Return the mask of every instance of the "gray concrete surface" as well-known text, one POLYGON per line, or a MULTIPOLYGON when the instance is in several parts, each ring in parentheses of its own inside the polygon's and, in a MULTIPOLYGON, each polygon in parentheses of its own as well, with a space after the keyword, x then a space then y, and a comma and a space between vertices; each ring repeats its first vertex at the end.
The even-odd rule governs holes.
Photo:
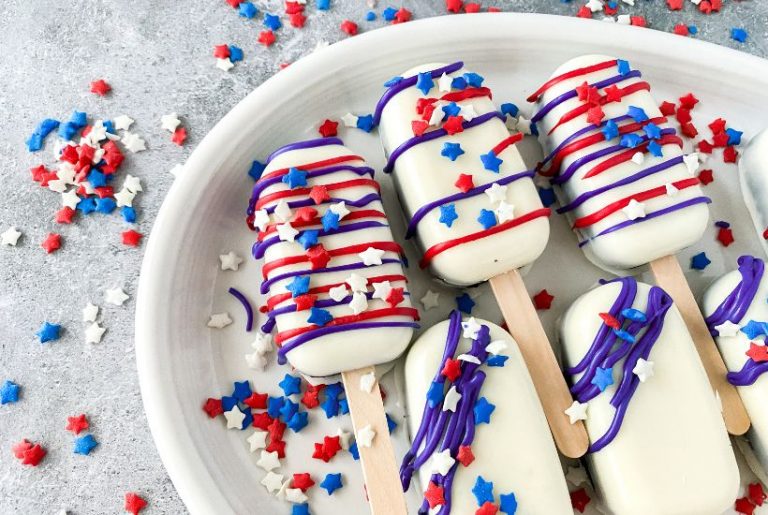
MULTIPOLYGON (((140 176, 146 190, 135 202, 141 219, 137 229, 146 234, 173 179, 168 169, 185 159, 193 147, 232 106, 278 69, 278 63, 297 60, 322 40, 334 41, 346 36, 337 27, 345 17, 359 22, 362 31, 382 26, 384 21, 363 22, 367 8, 363 0, 332 0, 332 11, 318 14, 310 4, 306 29, 283 28, 275 46, 269 50, 255 43, 261 21, 245 21, 222 0, 3 0, 0 4, 0 176, 0 233, 13 224, 24 233, 17 248, 0 247, 0 382, 10 379, 23 386, 21 402, 0 407, 0 514, 52 514, 65 507, 72 514, 122 513, 123 493, 136 490, 150 502, 146 513, 185 513, 185 509, 157 456, 142 409, 133 351, 133 298, 122 307, 104 305, 104 289, 119 285, 134 297, 143 250, 122 246, 119 233, 126 228, 118 216, 92 216, 72 226, 59 227, 51 220, 60 199, 30 181, 28 168, 40 162, 50 163, 50 148, 33 156, 26 151, 23 141, 42 117, 67 118, 74 108, 100 119, 127 113, 137 121, 133 129, 147 139, 149 151, 129 156, 122 172, 140 176), (94 435, 101 444, 87 457, 72 454, 73 435, 64 430, 67 416, 88 413, 94 435), (80 311, 89 300, 103 307, 101 318, 108 330, 101 345, 85 345, 80 311), (10 446, 22 438, 43 442, 50 453, 38 468, 22 467, 10 452, 10 446), (228 74, 216 69, 211 54, 214 44, 229 43, 243 47, 246 59, 228 74), (191 134, 186 145, 179 149, 159 126, 160 115, 177 111, 191 134), (45 320, 62 324, 66 329, 61 339, 43 347, 33 335, 45 320), (48 257, 38 245, 50 230, 59 230, 65 239, 63 250, 48 257), (105 77, 115 90, 104 99, 88 93, 89 81, 105 77)), ((669 31, 676 23, 697 24, 700 38, 762 55, 768 55, 768 2, 726 0, 722 13, 705 18, 687 0, 684 12, 671 14, 662 0, 637 0, 636 8, 622 7, 622 12, 646 14, 652 27, 669 31), (729 39, 730 27, 744 26, 751 36, 744 46, 729 39)), ((554 0, 498 1, 503 10, 573 14, 579 6, 554 0)), ((445 13, 442 0, 406 2, 416 19, 445 13)), ((282 1, 255 0, 261 11, 282 12, 282 1)), ((380 1, 376 12, 389 5, 380 1)))

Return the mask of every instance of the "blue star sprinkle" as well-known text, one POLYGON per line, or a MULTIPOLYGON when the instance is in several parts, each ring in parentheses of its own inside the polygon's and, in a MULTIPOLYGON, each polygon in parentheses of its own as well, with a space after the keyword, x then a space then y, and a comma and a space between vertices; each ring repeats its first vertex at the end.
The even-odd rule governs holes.
POLYGON ((339 409, 341 414, 344 415, 349 413, 349 408, 347 399, 340 399, 339 402, 339 409))
POLYGON ((301 391, 300 384, 301 386, 301 377, 293 376, 289 374, 285 374, 284 378, 279 382, 279 386, 283 391, 285 396, 287 396, 300 393, 301 391))
POLYGON ((331 396, 329 397, 338 398, 343 392, 344 394, 344 389, 341 383, 337 382, 326 386, 325 391, 326 396, 331 396))
POLYGON ((240 382, 234 382, 234 389, 232 395, 234 398, 241 402, 243 402, 252 395, 252 390, 248 380, 240 382))
POLYGON ((370 113, 369 115, 358 116, 356 123, 356 127, 368 133, 370 133, 373 128, 373 117, 370 113))
MULTIPOLYGON (((251 410, 249 409, 241 409, 241 412, 245 415, 242 423, 241 430, 245 430, 252 426, 253 419, 253 415, 251 410)), ((239 406, 238 409, 240 409, 239 406)))
POLYGON ((75 454, 88 455, 99 444, 92 435, 88 434, 86 435, 75 439, 73 451, 75 454))
POLYGON ((632 133, 628 134, 624 134, 619 141, 621 146, 627 148, 634 148, 638 146, 642 141, 642 139, 639 135, 632 133))
POLYGON ((338 489, 342 488, 341 473, 328 473, 325 477, 319 486, 327 491, 328 495, 332 495, 338 489))
POLYGON ((371 11, 369 11, 366 13, 365 20, 368 21, 374 21, 376 20, 376 16, 375 12, 371 11))
POLYGON ((310 515, 308 504, 309 503, 304 503, 300 504, 296 504, 292 505, 291 514, 292 515, 310 515))
POLYGON ((456 102, 452 102, 442 107, 442 110, 445 114, 443 118, 444 120, 451 116, 458 116, 461 109, 456 102))
POLYGON ((743 43, 747 40, 748 34, 746 30, 742 28, 731 28, 731 38, 736 41, 743 43))
POLYGON ((339 403, 337 399, 330 397, 326 397, 321 406, 325 414, 328 419, 338 416, 339 412, 339 403))
POLYGON ((307 172, 300 170, 296 168, 290 168, 288 172, 282 178, 282 182, 288 185, 292 189, 301 186, 307 186, 307 172))
POLYGON ((494 503, 493 482, 485 481, 482 476, 478 476, 472 490, 472 492, 476 498, 479 507, 487 502, 494 503))
POLYGON ((497 355, 491 357, 487 359, 487 365, 491 367, 504 367, 506 362, 509 358, 509 356, 503 355, 497 355))
POLYGON ((310 278, 309 274, 305 276, 295 276, 291 282, 286 287, 287 290, 291 292, 293 298, 294 298, 307 293, 309 290, 310 278))
POLYGON ((618 71, 621 76, 625 76, 631 72, 631 69, 630 64, 627 60, 617 59, 617 65, 618 71))
POLYGON ((80 211, 84 214, 87 215, 95 211, 97 206, 95 199, 91 197, 83 198, 77 203, 76 209, 80 211))
POLYGON ((15 383, 7 379, 0 388, 0 404, 16 403, 18 400, 20 387, 15 383))
POLYGON ((106 176, 102 173, 96 170, 93 170, 88 173, 87 178, 88 182, 95 188, 106 186, 107 182, 106 181, 106 176))
POLYGON ((247 174, 254 180, 259 180, 266 166, 265 164, 258 161, 259 160, 254 160, 247 174))
POLYGON ((653 156, 658 157, 663 157, 663 154, 661 145, 655 141, 651 141, 648 145, 648 150, 653 156))
POLYGON ((491 404, 485 397, 480 397, 475 404, 474 409, 475 424, 488 423, 490 422, 491 415, 495 409, 495 405, 491 404))
POLYGON ((500 494, 500 511, 506 514, 513 515, 516 513, 518 505, 514 493, 507 494, 500 494))
POLYGON ((359 461, 359 452, 358 447, 356 442, 352 444, 351 443, 349 450, 350 453, 355 461, 359 461))
POLYGON ((648 120, 649 118, 644 109, 636 106, 629 106, 627 113, 627 115, 631 117, 635 122, 642 122, 648 120))
POLYGON ((68 123, 72 124, 75 128, 84 128, 87 124, 87 115, 85 112, 73 111, 73 112, 68 123))
POLYGON ((430 386, 427 393, 427 401, 429 406, 433 408, 437 407, 443 401, 444 397, 444 391, 443 384, 438 382, 433 381, 430 386))
POLYGON ((330 6, 330 0, 316 0, 316 6, 318 10, 329 10, 330 6))
POLYGON ((422 72, 418 74, 416 85, 417 90, 418 88, 425 96, 433 88, 434 82, 431 75, 431 72, 422 72))
POLYGON ((57 324, 52 324, 46 321, 38 331, 36 334, 42 344, 52 341, 58 340, 60 337, 61 326, 57 324))
POLYGON ((503 161, 497 157, 493 151, 489 151, 488 153, 480 156, 481 161, 483 165, 484 169, 491 171, 495 173, 499 173, 499 168, 503 161))
POLYGON ((455 298, 458 310, 466 314, 470 314, 475 304, 474 300, 472 298, 468 293, 464 292, 459 296, 455 298))
POLYGON ((439 222, 442 223, 448 227, 451 227, 453 223, 458 217, 455 210, 455 204, 451 203, 452 204, 448 204, 440 206, 440 215, 439 222))
POLYGON ((473 72, 469 72, 464 74, 463 73, 463 77, 470 86, 478 88, 481 87, 485 77, 473 72))
POLYGON ((653 123, 648 123, 642 128, 647 136, 652 139, 657 139, 661 137, 661 130, 659 126, 653 123))
POLYGON ((307 320, 308 323, 313 324, 320 326, 324 326, 334 318, 329 311, 323 309, 312 307, 310 310, 310 315, 307 320))
POLYGON ((239 5, 239 16, 250 19, 254 18, 258 14, 258 9, 250 2, 244 2, 239 5))
POLYGON ((608 120, 605 124, 601 130, 606 140, 610 140, 619 136, 619 130, 616 122, 612 120, 608 120))
POLYGON ((736 130, 732 128, 727 128, 725 131, 729 138, 727 144, 730 145, 738 145, 741 143, 741 139, 743 132, 736 130))
POLYGON ((299 407, 298 403, 296 403, 285 397, 282 407, 280 409, 280 415, 286 423, 291 420, 298 411, 299 407))
POLYGON ((302 245, 305 250, 307 250, 318 243, 318 239, 319 231, 310 229, 302 232, 296 240, 302 245))
POLYGON ((614 383, 612 375, 612 368, 606 368, 596 367, 595 375, 592 380, 591 383, 598 387, 601 392, 605 391, 606 388, 614 383))
POLYGON ((497 221, 494 212, 486 209, 481 209, 480 215, 478 216, 477 220, 486 230, 497 225, 497 221))
POLYGON ((327 232, 338 228, 339 226, 340 216, 334 212, 328 209, 321 218, 323 229, 327 232))
POLYGON ((124 221, 128 223, 135 223, 137 218, 136 213, 134 208, 129 206, 123 206, 120 212, 122 216, 124 221))
POLYGON ((399 76, 395 76, 384 83, 383 86, 389 88, 396 85, 402 81, 403 77, 399 76))
POLYGON ((396 429, 398 424, 391 417, 387 412, 386 416, 388 431, 390 434, 396 429))
POLYGON ((500 110, 503 115, 512 117, 516 117, 519 113, 519 108, 513 103, 504 103, 500 105, 500 110))
POLYGON ((269 396, 267 402, 267 411, 268 415, 272 418, 279 418, 281 411, 286 400, 282 397, 275 397, 269 396))
POLYGON ((96 212, 104 214, 108 214, 113 212, 116 208, 116 201, 113 199, 108 197, 96 199, 96 212))
POLYGON ((768 323, 764 322, 759 322, 754 320, 750 320, 745 326, 739 330, 746 335, 750 340, 756 339, 758 337, 762 335, 768 335, 768 323))
POLYGON ((451 160, 449 161, 454 161, 461 155, 465 153, 461 147, 460 143, 455 143, 445 142, 442 150, 441 151, 441 155, 451 160))
POLYGON ((691 35, 695 35, 698 33, 698 29, 697 26, 693 25, 689 25, 691 26, 688 26, 688 30, 691 35))
POLYGON ((393 21, 395 18, 397 13, 397 9, 393 8, 394 7, 389 6, 382 11, 382 17, 383 17, 385 21, 393 21))
POLYGON ((226 396, 221 398, 222 405, 222 409, 225 411, 229 411, 234 407, 238 405, 238 401, 235 397, 231 396, 226 396))
POLYGON ((711 262, 706 255, 705 252, 702 252, 692 256, 690 266, 691 269, 700 270, 704 270, 711 262))
POLYGON ((267 13, 264 14, 263 24, 265 27, 273 31, 275 31, 281 28, 282 24, 279 16, 267 13))
POLYGON ((453 89, 462 90, 466 89, 467 85, 467 81, 462 77, 454 77, 452 80, 451 84, 451 88, 453 89))
POLYGON ((624 330, 618 329, 613 329, 613 331, 614 335, 621 339, 630 343, 634 343, 635 341, 635 337, 631 334, 624 330))
POLYGON ((71 122, 67 122, 60 125, 58 131, 58 135, 62 138, 66 140, 71 140, 80 128, 71 122))
POLYGON ((229 58, 231 62, 238 62, 243 60, 244 55, 242 49, 238 47, 233 45, 228 45, 230 55, 229 58))
POLYGON ((549 188, 539 187, 538 191, 540 199, 544 207, 548 207, 555 203, 556 199, 555 194, 553 188, 549 188))
POLYGON ((645 314, 641 311, 633 308, 626 308, 621 311, 621 315, 625 318, 633 321, 640 322, 646 322, 647 318, 645 314))

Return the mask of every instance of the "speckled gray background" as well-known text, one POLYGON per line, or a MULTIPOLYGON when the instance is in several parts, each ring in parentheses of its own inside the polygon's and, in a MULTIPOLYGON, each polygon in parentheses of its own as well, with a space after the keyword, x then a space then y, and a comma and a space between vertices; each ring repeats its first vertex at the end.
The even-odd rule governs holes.
MULTIPOLYGON (((76 515, 122 512, 124 492, 137 491, 151 503, 145 513, 182 513, 186 512, 156 453, 142 409, 133 350, 133 301, 143 250, 122 246, 119 233, 127 228, 118 216, 94 215, 71 226, 57 226, 52 218, 59 205, 59 196, 30 182, 28 168, 42 161, 50 164, 50 147, 34 156, 25 151, 24 141, 38 121, 46 117, 66 119, 73 109, 84 110, 97 119, 127 114, 136 119, 133 129, 147 139, 149 151, 129 156, 122 172, 140 176, 146 190, 135 201, 140 218, 137 230, 147 234, 173 177, 169 172, 231 107, 278 69, 279 63, 293 61, 310 51, 321 40, 334 41, 346 36, 337 28, 343 19, 358 20, 362 32, 382 25, 383 21, 362 22, 368 8, 363 0, 333 0, 330 12, 319 13, 309 4, 306 29, 282 28, 278 43, 268 50, 256 42, 261 20, 244 20, 222 0, 2 0, 0 7, 0 192, 0 233, 13 224, 23 232, 18 247, 0 247, 0 382, 11 379, 23 386, 21 402, 0 407, 0 514, 52 514, 63 508, 76 515), (87 412, 99 445, 88 457, 72 454, 73 435, 65 431, 66 417, 87 412), (85 345, 80 311, 89 300, 103 307, 101 322, 108 329, 102 344, 85 345), (22 438, 43 442, 49 454, 38 468, 22 467, 10 452, 10 446, 22 438), (246 58, 227 74, 215 68, 211 54, 214 44, 231 43, 243 48, 246 58), (191 134, 185 147, 177 147, 159 126, 160 115, 177 111, 191 134), (42 346, 33 335, 45 320, 61 324, 66 328, 61 340, 42 346), (122 307, 104 306, 104 289, 120 285, 133 297, 122 307), (52 229, 61 233, 66 241, 58 254, 46 255, 38 245, 52 229), (104 77, 115 89, 106 99, 88 93, 89 81, 104 77)), ((621 6, 621 14, 644 14, 652 27, 669 31, 676 23, 697 24, 700 38, 751 52, 764 57, 768 54, 768 3, 762 0, 726 1, 721 14, 703 16, 687 1, 683 12, 670 14, 663 0, 637 0, 637 7, 621 6), (730 27, 745 27, 751 36, 745 45, 730 40, 730 27)), ((573 14, 579 6, 554 0, 501 1, 496 4, 509 11, 573 14)), ((443 0, 421 1, 402 2, 419 18, 445 13, 443 0)), ((254 1, 261 11, 282 12, 281 0, 254 1)), ((379 1, 377 13, 388 4, 379 1)))

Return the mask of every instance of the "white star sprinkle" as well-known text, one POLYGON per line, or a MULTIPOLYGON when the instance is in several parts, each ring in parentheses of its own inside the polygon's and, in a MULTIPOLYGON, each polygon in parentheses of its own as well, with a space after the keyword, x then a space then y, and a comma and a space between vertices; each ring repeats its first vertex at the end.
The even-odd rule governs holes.
POLYGON ((105 302, 118 306, 122 306, 129 297, 119 286, 115 288, 105 290, 105 302))
POLYGON ((136 134, 128 131, 125 131, 121 139, 122 142, 125 147, 132 152, 135 153, 146 150, 145 140, 136 134))
POLYGON ((447 449, 433 454, 429 466, 429 474, 439 474, 443 476, 447 475, 453 465, 454 465, 455 461, 450 454, 450 449, 447 449))
POLYGON ((269 434, 265 431, 256 429, 253 433, 247 440, 250 446, 250 452, 254 452, 257 450, 262 449, 266 447, 266 439, 269 434))
POLYGON ((467 320, 462 322, 461 324, 463 331, 463 337, 473 339, 477 338, 481 325, 477 323, 474 317, 471 317, 467 320))
POLYGON ((242 425, 246 415, 242 412, 238 406, 234 406, 231 410, 223 412, 227 422, 227 429, 242 429, 242 425))
POLYGON ((227 312, 212 314, 207 322, 207 326, 211 328, 221 329, 231 324, 232 320, 227 312))
POLYGON ((441 92, 450 92, 451 90, 452 78, 445 73, 443 73, 438 80, 438 90, 441 92))
POLYGON ((741 327, 739 324, 736 324, 729 320, 727 320, 721 324, 714 327, 720 337, 734 337, 738 335, 741 327))
POLYGON ((634 220, 640 218, 642 218, 646 216, 644 203, 636 201, 635 199, 631 199, 628 205, 620 210, 626 215, 629 220, 634 220))
POLYGON ((181 123, 177 115, 178 114, 174 112, 161 116, 161 125, 163 129, 173 133, 181 123))
POLYGON ((436 126, 440 124, 445 114, 442 108, 445 104, 444 102, 436 102, 434 105, 435 107, 428 122, 429 126, 436 126))
POLYGON ((125 179, 123 183, 123 189, 127 189, 130 193, 137 193, 143 191, 142 184, 141 186, 140 178, 128 174, 125 179))
POLYGON ((219 255, 220 263, 221 270, 224 271, 228 270, 237 271, 240 264, 244 261, 237 254, 232 251, 231 250, 228 254, 219 255))
POLYGON ((347 216, 351 212, 346 208, 346 204, 343 200, 339 202, 329 206, 329 210, 338 215, 340 220, 347 216))
POLYGON ((353 310, 353 314, 357 315, 361 313, 366 310, 368 306, 366 294, 361 292, 356 292, 352 294, 352 299, 348 305, 353 310))
POLYGON ((603 10, 603 4, 601 0, 589 0, 586 5, 586 7, 590 9, 592 13, 597 12, 603 10))
POLYGON ((113 118, 113 123, 115 130, 128 130, 133 123, 135 123, 133 119, 126 115, 121 115, 113 118))
POLYGON ((568 467, 567 472, 565 476, 568 482, 577 487, 587 482, 588 478, 585 467, 577 466, 579 467, 568 467))
POLYGON ((426 311, 438 307, 439 303, 439 293, 434 292, 430 290, 426 290, 428 291, 420 299, 420 301, 426 311))
POLYGON ((12 226, 2 233, 0 237, 0 241, 2 245, 16 246, 19 239, 22 233, 12 226))
POLYGON ((472 104, 466 104, 461 106, 459 115, 466 121, 470 121, 475 118, 476 118, 478 114, 472 104))
POLYGON ((293 217, 293 213, 288 203, 285 199, 281 199, 276 206, 274 212, 275 216, 279 221, 283 222, 287 222, 293 217))
POLYGON ((329 296, 336 302, 340 302, 348 295, 348 291, 345 285, 342 284, 337 286, 330 288, 329 292, 329 296))
POLYGON ((487 352, 493 355, 498 355, 508 348, 507 342, 500 340, 494 340, 487 345, 485 349, 487 352))
POLYGON ((618 15, 616 20, 618 24, 626 25, 630 25, 631 23, 631 19, 630 15, 622 14, 623 15, 618 15))
POLYGON ((224 71, 228 71, 234 67, 234 65, 230 59, 228 58, 224 58, 222 59, 220 58, 216 60, 216 67, 224 71))
POLYGON ((503 223, 510 220, 514 219, 514 205, 508 203, 502 200, 499 205, 495 211, 498 219, 499 223, 503 223))
POLYGON ((255 211, 254 216, 254 226, 258 228, 260 231, 264 231, 270 222, 270 217, 267 211, 262 209, 255 211))
POLYGON ((62 205, 71 209, 75 209, 77 205, 80 201, 80 199, 76 192, 76 189, 72 189, 64 193, 62 193, 61 197, 62 201, 62 205))
POLYGON ((113 195, 116 201, 117 207, 121 207, 125 206, 132 207, 132 203, 136 195, 137 194, 124 188, 117 193, 113 195))
POLYGON ((646 380, 654 375, 654 363, 651 361, 647 361, 643 358, 639 358, 632 372, 638 377, 641 382, 646 382, 646 380))
POLYGON ((106 139, 107 131, 104 125, 102 120, 97 120, 92 126, 91 130, 83 143, 92 146, 98 146, 99 142, 106 139))
POLYGON ((351 441, 352 433, 351 433, 340 428, 339 427, 336 434, 339 438, 340 446, 345 450, 349 450, 350 445, 351 441))
POLYGON ((257 352, 246 354, 244 355, 246 363, 249 368, 253 370, 265 370, 267 365, 267 361, 265 357, 257 352))
POLYGON ((266 333, 258 332, 255 340, 251 343, 251 347, 260 355, 265 355, 273 350, 272 339, 272 335, 266 333))
POLYGON ((575 399, 572 405, 563 412, 568 415, 571 424, 573 424, 580 420, 587 420, 587 411, 588 403, 581 403, 575 399))
MULTIPOLYGON (((57 171, 57 175, 59 179, 71 185, 75 185, 76 183, 75 179, 76 173, 72 164, 68 162, 64 161, 59 164, 57 171)), ((94 159, 96 157, 94 154, 94 159)), ((101 157, 98 159, 101 160, 101 157)))
POLYGON ((373 371, 360 376, 360 390, 370 394, 373 390, 376 383, 375 373, 373 371))
POLYGON ((679 189, 671 183, 667 183, 665 186, 666 191, 666 195, 672 197, 676 196, 676 195, 679 191, 679 189))
POLYGON ((348 277, 346 278, 345 283, 349 285, 353 292, 367 292, 367 280, 363 277, 362 277, 357 274, 353 273, 348 277))
POLYGON ((99 307, 89 302, 82 311, 82 320, 85 322, 95 322, 97 318, 99 311, 99 307))
POLYGON ((301 489, 295 488, 289 488, 285 490, 285 499, 289 502, 296 504, 301 504, 305 503, 309 498, 303 493, 301 489))
POLYGON ((101 342, 104 333, 106 329, 100 326, 97 322, 94 322, 88 326, 85 331, 85 338, 87 343, 97 344, 101 342))
POLYGON ((279 240, 283 241, 292 242, 294 241, 296 236, 299 234, 299 231, 293 228, 290 223, 285 223, 276 226, 276 228, 279 240))
POLYGON ((58 193, 62 193, 66 190, 67 184, 65 181, 59 179, 55 179, 48 182, 48 189, 58 193))
POLYGON ((456 387, 452 385, 446 394, 443 403, 443 411, 448 411, 455 412, 459 401, 463 396, 457 391, 456 387))
POLYGON ((377 299, 386 300, 389 296, 393 288, 392 287, 390 281, 387 280, 382 282, 372 283, 372 287, 374 288, 374 293, 372 294, 372 298, 377 299))
POLYGON ((458 360, 473 363, 479 365, 481 364, 480 360, 477 357, 470 354, 462 354, 457 357, 458 360))
POLYGON ((365 251, 358 254, 358 255, 366 266, 381 265, 382 263, 382 258, 385 252, 385 251, 371 247, 368 247, 365 251))
POLYGON ((261 480, 261 484, 266 488, 269 493, 273 493, 277 492, 281 489, 283 482, 284 476, 273 472, 269 471, 265 477, 261 480))
POLYGON ((521 133, 529 136, 531 133, 531 121, 523 116, 521 115, 517 117, 516 130, 521 133))
POLYGON ((357 116, 352 114, 353 113, 347 113, 341 117, 341 119, 343 123, 346 127, 349 127, 356 128, 357 124, 358 118, 357 116))
POLYGON ((280 467, 280 463, 277 451, 270 452, 262 450, 259 458, 256 463, 256 465, 268 472, 280 467))
POLYGON ((699 167, 699 160, 698 153, 694 153, 688 154, 683 157, 684 162, 688 170, 691 175, 695 174, 699 167))
POLYGON ((642 165, 645 159, 645 156, 643 152, 638 152, 634 153, 631 159, 633 163, 637 164, 638 165, 642 165))
POLYGON ((359 446, 369 448, 372 446, 372 443, 376 435, 370 424, 368 424, 357 432, 356 440, 359 446))
POLYGON ((489 188, 483 192, 490 198, 491 203, 501 202, 506 200, 507 192, 507 186, 502 186, 497 183, 493 183, 489 188))

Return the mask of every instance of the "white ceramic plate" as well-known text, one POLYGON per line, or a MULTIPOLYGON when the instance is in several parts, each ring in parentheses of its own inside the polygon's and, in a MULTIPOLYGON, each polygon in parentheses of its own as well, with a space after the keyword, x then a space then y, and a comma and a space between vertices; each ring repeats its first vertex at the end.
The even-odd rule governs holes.
MULTIPOLYGON (((435 18, 373 31, 312 54, 268 80, 222 119, 194 152, 166 198, 149 239, 140 282, 137 306, 136 347, 142 394, 151 429, 163 461, 182 499, 192 513, 288 513, 290 508, 258 485, 264 473, 257 467, 244 439, 250 432, 226 431, 221 420, 208 420, 200 408, 205 398, 229 394, 234 380, 250 379, 257 390, 278 395, 276 381, 288 370, 272 362, 264 374, 247 369, 243 359, 253 335, 244 331, 245 316, 238 302, 226 293, 230 285, 243 290, 257 306, 258 264, 249 259, 252 234, 244 225, 244 212, 253 182, 245 174, 254 158, 262 159, 277 146, 316 134, 316 125, 326 117, 337 118, 347 112, 370 113, 386 79, 422 62, 464 60, 468 67, 484 75, 493 89, 495 102, 515 101, 528 116, 531 110, 522 100, 564 60, 583 53, 608 52, 629 60, 652 83, 657 100, 675 99, 691 90, 702 100, 693 112, 696 125, 705 133, 708 122, 721 115, 749 137, 768 119, 768 62, 739 52, 666 33, 571 18, 516 14, 479 14, 435 18), (231 249, 248 259, 238 272, 220 272, 217 256, 231 249), (205 325, 210 313, 228 310, 235 323, 223 330, 209 330, 205 325)), ((310 498, 312 513, 365 513, 359 468, 347 454, 337 456, 329 465, 311 459, 312 443, 341 426, 351 428, 347 417, 326 421, 322 411, 313 410, 310 425, 300 435, 287 434, 288 452, 282 471, 287 474, 309 471, 318 483, 329 472, 344 472, 346 486, 331 498, 316 486, 310 498)), ((704 249, 714 263, 703 272, 691 272, 690 281, 697 293, 745 252, 762 252, 739 194, 736 167, 712 160, 716 178, 706 191, 713 198, 712 219, 731 221, 737 242, 724 250, 715 240, 713 226, 700 243, 679 256, 685 267, 691 255, 704 249)), ((605 274, 584 259, 563 219, 554 216, 550 246, 526 277, 531 292, 546 288, 556 296, 553 309, 542 314, 547 329, 572 300, 605 274)), ((408 272, 416 299, 429 288, 441 292, 440 308, 423 313, 423 328, 446 317, 458 292, 437 285, 414 266, 408 272)), ((380 170, 383 160, 377 137, 355 129, 341 129, 340 136, 380 170)), ((408 443, 397 393, 390 380, 387 408, 401 423, 394 435, 400 454, 408 443)), ((481 295, 474 313, 499 322, 500 317, 490 295, 481 295)), ((395 215, 397 207, 388 179, 381 174, 387 210, 395 215)), ((399 216, 392 216, 395 235, 402 238, 403 226, 399 216)), ((410 262, 418 262, 410 247, 410 262)))

